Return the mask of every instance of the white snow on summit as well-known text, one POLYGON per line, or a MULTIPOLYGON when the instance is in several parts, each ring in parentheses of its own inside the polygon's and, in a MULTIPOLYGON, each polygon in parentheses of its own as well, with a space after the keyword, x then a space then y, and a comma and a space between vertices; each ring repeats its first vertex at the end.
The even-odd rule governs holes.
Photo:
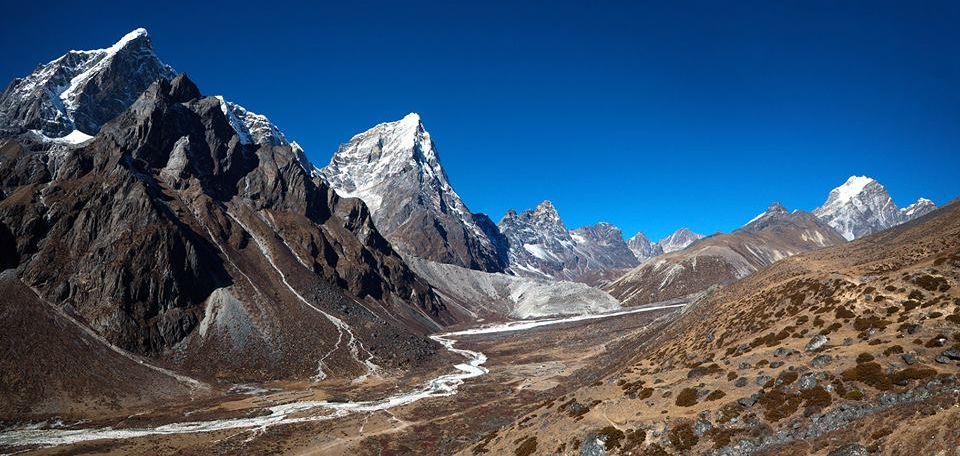
POLYGON ((846 182, 832 191, 831 193, 836 192, 836 201, 839 203, 844 203, 848 202, 863 192, 866 186, 877 181, 873 179, 865 176, 851 176, 846 182))
POLYGON ((518 275, 537 278, 576 280, 586 274, 614 269, 630 268, 639 264, 638 258, 623 239, 621 231, 617 227, 605 222, 572 230, 567 229, 551 201, 543 201, 537 208, 518 213, 512 209, 503 217, 498 225, 501 232, 507 238, 509 245, 508 257, 511 270, 518 275))
POLYGON ((365 202, 377 227, 399 251, 435 261, 488 271, 503 270, 505 258, 500 252, 495 228, 486 216, 472 214, 452 186, 441 164, 435 143, 417 113, 410 113, 397 121, 381 123, 353 137, 339 148, 328 165, 320 170, 322 177, 341 197, 356 197, 365 202))
POLYGON ((900 209, 901 216, 904 221, 908 221, 922 216, 936 209, 936 205, 931 200, 921 197, 914 203, 904 208, 900 209))
POLYGON ((680 228, 669 236, 659 241, 658 244, 663 253, 668 253, 685 249, 688 246, 692 243, 704 237, 702 234, 696 233, 686 228, 680 228))
MULTIPOLYGON (((106 48, 90 50, 74 50, 37 68, 33 73, 19 81, 8 96, 9 101, 26 100, 39 96, 48 96, 50 105, 46 107, 46 121, 52 124, 62 124, 74 130, 75 116, 86 86, 98 75, 106 71, 121 52, 140 39, 148 37, 146 29, 138 28, 127 34, 114 44, 106 48)), ((135 53, 137 58, 157 63, 153 65, 145 65, 144 68, 158 68, 158 75, 150 74, 150 79, 157 77, 172 79, 176 74, 172 68, 158 61, 150 46, 138 46, 130 53, 135 53)), ((139 93, 126 94, 134 100, 139 93)))
POLYGON ((410 113, 398 121, 381 123, 366 131, 356 135, 334 155, 330 164, 321 170, 327 181, 341 196, 359 198, 365 201, 372 213, 378 212, 383 196, 379 188, 395 177, 403 174, 411 168, 417 170, 423 184, 435 191, 425 192, 431 206, 440 209, 444 195, 448 195, 452 203, 451 208, 459 216, 464 217, 469 213, 450 184, 441 166, 430 135, 422 126, 421 119, 417 113, 410 113))
POLYGON ((902 210, 898 208, 884 187, 874 179, 864 176, 852 176, 840 186, 832 190, 824 204, 812 212, 815 216, 835 229, 848 241, 881 231, 920 216, 935 209, 935 205, 930 201, 922 198, 912 205, 902 210))

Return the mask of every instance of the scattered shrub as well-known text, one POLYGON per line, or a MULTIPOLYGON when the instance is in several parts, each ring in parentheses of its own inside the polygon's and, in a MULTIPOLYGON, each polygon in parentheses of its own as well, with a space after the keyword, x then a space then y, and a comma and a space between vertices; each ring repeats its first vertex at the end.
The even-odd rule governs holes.
POLYGON ((715 390, 709 394, 705 399, 708 401, 712 401, 721 399, 722 398, 726 395, 723 391, 719 390, 715 390))
POLYGON ((854 322, 854 328, 858 331, 864 331, 871 328, 883 329, 891 323, 890 321, 882 319, 876 316, 871 316, 864 318, 856 318, 854 322))
POLYGON ((620 442, 625 438, 625 434, 614 426, 607 426, 598 431, 598 435, 604 440, 605 449, 609 451, 614 449, 620 447, 620 442))
POLYGON ((771 422, 775 422, 788 417, 797 411, 802 401, 799 396, 785 393, 779 389, 775 389, 765 394, 760 398, 759 403, 764 408, 764 417, 771 422))
POLYGON ((894 354, 899 354, 904 353, 904 350, 902 346, 898 345, 894 345, 887 348, 883 351, 884 356, 890 356, 894 354))
POLYGON ((692 388, 684 388, 678 395, 675 402, 676 406, 689 407, 694 405, 698 402, 697 395, 698 397, 697 390, 692 388))
POLYGON ((532 454, 536 451, 537 447, 537 439, 534 435, 526 438, 515 451, 515 456, 528 456, 532 454))
POLYGON ((670 430, 668 438, 672 445, 678 450, 682 452, 686 452, 693 448, 699 441, 699 439, 694 432, 691 423, 687 421, 685 421, 676 425, 670 430))
POLYGON ((891 381, 895 384, 904 385, 911 380, 919 380, 937 376, 937 371, 931 368, 922 366, 912 366, 895 373, 891 376, 891 381))
POLYGON ((845 380, 852 381, 858 381, 879 390, 889 390, 891 387, 891 382, 889 378, 883 371, 882 367, 877 362, 865 362, 843 372, 842 376, 845 380))
POLYGON ((801 392, 801 396, 804 400, 804 407, 815 407, 823 409, 829 406, 832 402, 830 393, 820 386, 815 387, 801 392))
POLYGON ((849 310, 844 307, 838 307, 835 313, 835 317, 838 319, 847 319, 856 317, 855 313, 849 310))
POLYGON ((795 370, 787 370, 780 374, 778 378, 779 378, 783 385, 787 385, 791 384, 799 378, 799 373, 795 370))
POLYGON ((849 400, 854 400, 858 401, 863 400, 865 396, 864 395, 861 391, 857 390, 851 390, 845 394, 844 397, 849 400))
POLYGON ((950 286, 945 278, 932 276, 927 274, 917 276, 912 279, 913 283, 928 291, 934 291, 945 292, 949 290, 950 286))

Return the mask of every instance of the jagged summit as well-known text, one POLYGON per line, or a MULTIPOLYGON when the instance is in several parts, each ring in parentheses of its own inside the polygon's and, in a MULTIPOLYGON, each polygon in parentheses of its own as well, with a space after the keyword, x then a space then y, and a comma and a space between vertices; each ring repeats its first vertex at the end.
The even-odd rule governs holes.
POLYGON ((921 197, 917 201, 906 207, 901 209, 900 210, 901 217, 906 221, 912 220, 938 209, 934 202, 928 199, 921 197))
POLYGON ((662 253, 669 253, 675 251, 682 250, 694 242, 704 237, 702 234, 696 233, 685 227, 683 227, 658 242, 662 253))
POLYGON ((643 232, 638 232, 627 241, 628 247, 634 254, 641 263, 663 253, 658 245, 650 240, 643 232))
POLYGON ((836 192, 836 200, 843 202, 849 201, 864 191, 867 186, 878 182, 872 178, 865 176, 850 176, 846 182, 832 191, 831 193, 836 192))
POLYGON ((414 125, 421 125, 422 121, 420 115, 414 112, 411 112, 403 117, 400 121, 402 123, 414 125))
MULTIPOLYGON (((113 45, 104 50, 115 53, 124 47, 143 39, 149 38, 149 34, 147 30, 141 27, 133 30, 125 35, 113 45)), ((149 46, 149 42, 143 43, 149 46)))
POLYGON ((34 130, 47 137, 63 137, 76 130, 88 135, 95 135, 102 125, 123 111, 156 79, 171 79, 177 75, 171 67, 161 62, 155 54, 146 29, 139 28, 127 34, 114 44, 106 48, 81 51, 71 51, 45 64, 38 66, 30 75, 13 81, 0 95, 0 124, 6 129, 21 129, 34 130))
POLYGON ((502 271, 506 266, 506 258, 498 252, 497 241, 491 238, 492 232, 485 222, 471 213, 450 183, 442 166, 434 143, 417 113, 411 113, 397 121, 382 123, 354 136, 339 148, 327 166, 320 170, 323 179, 342 196, 361 198, 371 210, 376 225, 395 246, 404 253, 435 261, 488 271, 502 271))
POLYGON ((883 186, 873 178, 862 176, 851 176, 841 185, 830 192, 825 203, 813 211, 814 215, 838 231, 846 240, 851 240, 886 229, 925 214, 936 208, 933 203, 922 199, 904 210, 899 209, 883 186))
MULTIPOLYGON (((0 131, 14 134, 31 129, 39 139, 67 143, 81 143, 97 133, 103 125, 124 111, 156 80, 171 81, 177 99, 188 101, 200 98, 201 94, 194 83, 185 75, 178 76, 174 68, 161 62, 154 51, 147 29, 137 28, 125 35, 109 47, 91 50, 73 50, 39 67, 27 77, 15 80, 0 95, 0 131)), ((218 96, 224 113, 243 144, 280 145, 291 145, 305 170, 316 174, 315 168, 311 165, 300 147, 287 139, 281 131, 264 116, 249 111, 218 96)))
POLYGON ((771 221, 783 218, 790 215, 790 213, 783 205, 778 202, 772 202, 764 212, 751 219, 744 227, 746 229, 757 229, 767 224, 771 221))
POLYGON ((171 83, 171 89, 170 94, 175 101, 182 103, 199 99, 202 95, 199 89, 196 85, 185 73, 180 73, 171 83))
POLYGON ((534 209, 529 209, 519 213, 511 209, 501 220, 498 227, 509 242, 509 261, 511 269, 515 274, 531 277, 575 280, 587 273, 634 266, 639 263, 623 239, 621 231, 606 221, 569 231, 552 202, 545 200, 534 209))

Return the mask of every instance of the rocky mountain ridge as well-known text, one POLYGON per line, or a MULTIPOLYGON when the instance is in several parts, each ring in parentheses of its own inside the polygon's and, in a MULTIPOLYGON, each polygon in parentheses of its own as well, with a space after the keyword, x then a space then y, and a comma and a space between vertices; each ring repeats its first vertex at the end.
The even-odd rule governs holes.
POLYGON ((809 213, 802 211, 788 212, 780 203, 773 203, 766 211, 749 222, 743 227, 728 234, 720 234, 700 239, 686 248, 658 256, 629 271, 613 282, 605 286, 605 290, 626 305, 641 304, 676 298, 704 291, 714 286, 729 284, 779 260, 799 253, 842 243, 843 239, 836 231, 809 213))
POLYGON ((383 123, 355 136, 337 150, 329 164, 320 170, 323 179, 342 196, 360 198, 367 204, 378 227, 399 250, 407 254, 430 260, 491 272, 503 271, 506 267, 505 249, 486 215, 471 213, 449 182, 430 134, 426 131, 418 114, 412 112, 399 121, 383 123))
POLYGON ((603 270, 631 267, 637 265, 638 261, 625 242, 619 229, 605 222, 568 231, 556 209, 550 201, 545 201, 532 210, 527 210, 521 213, 510 210, 497 225, 509 243, 509 259, 510 271, 520 276, 551 279, 575 280, 587 273, 603 270))
POLYGON ((48 137, 63 137, 75 131, 94 136, 102 125, 130 106, 149 85, 158 79, 171 79, 177 74, 171 67, 161 62, 154 52, 147 31, 143 28, 132 31, 108 48, 86 51, 72 51, 35 69, 29 76, 13 80, 0 95, 0 126, 7 130, 16 129, 35 130, 48 137))
POLYGON ((882 184, 871 178, 864 176, 851 176, 844 184, 832 190, 824 204, 814 210, 813 214, 840 232, 848 241, 875 233, 922 216, 936 209, 936 205, 926 198, 922 198, 905 208, 898 208, 882 184))

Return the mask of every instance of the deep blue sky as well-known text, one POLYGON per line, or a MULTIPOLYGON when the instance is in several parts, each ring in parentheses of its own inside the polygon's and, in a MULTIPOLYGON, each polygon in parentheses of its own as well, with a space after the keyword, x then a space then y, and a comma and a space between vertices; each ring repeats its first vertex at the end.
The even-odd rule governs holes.
POLYGON ((5 6, 6 23, 0 30, 0 80, 6 82, 71 49, 105 48, 134 27, 147 27, 161 60, 190 75, 206 94, 219 94, 268 116, 304 147, 316 165, 323 166, 342 141, 375 124, 418 111, 435 139, 451 182, 473 211, 487 212, 497 221, 508 208, 524 209, 551 198, 570 228, 603 220, 619 225, 628 236, 641 229, 656 239, 683 225, 704 233, 735 229, 777 199, 789 208, 813 209, 850 174, 867 174, 884 183, 900 206, 924 195, 941 205, 960 193, 960 2, 819 1, 589 2, 421 3, 409 0, 379 3, 337 2, 326 6, 237 1, 203 5, 164 1, 141 8, 138 3, 14 2, 5 6))

